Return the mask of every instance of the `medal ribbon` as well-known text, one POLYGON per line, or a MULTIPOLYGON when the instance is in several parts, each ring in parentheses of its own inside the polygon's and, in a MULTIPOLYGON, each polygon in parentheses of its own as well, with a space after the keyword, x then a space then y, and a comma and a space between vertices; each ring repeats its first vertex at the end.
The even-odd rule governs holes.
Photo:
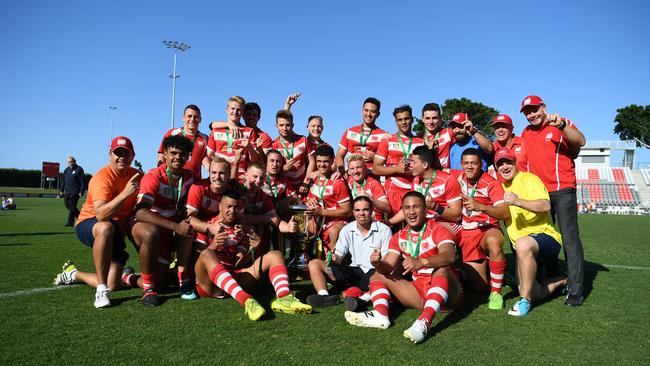
POLYGON ((420 250, 420 246, 423 236, 424 232, 426 228, 426 223, 424 223, 421 230, 420 230, 417 242, 414 249, 411 235, 412 237, 410 228, 408 234, 408 247, 411 257, 417 259, 419 255, 420 250))
POLYGON ((398 131, 397 135, 399 143, 400 143, 401 149, 404 155, 404 159, 407 160, 409 159, 412 145, 412 142, 413 138, 411 137, 410 136, 409 141, 408 148, 405 148, 405 145, 402 140, 401 133, 399 132, 398 131))

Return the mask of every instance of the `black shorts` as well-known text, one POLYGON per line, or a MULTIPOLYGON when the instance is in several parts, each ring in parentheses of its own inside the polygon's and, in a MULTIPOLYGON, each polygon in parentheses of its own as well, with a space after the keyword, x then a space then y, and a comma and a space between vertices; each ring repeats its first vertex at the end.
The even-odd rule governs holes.
MULTIPOLYGON (((114 227, 113 245, 111 259, 114 262, 124 266, 127 262, 129 258, 129 255, 126 251, 126 244, 119 224, 113 220, 110 220, 114 227)), ((92 231, 94 226, 99 221, 94 217, 92 218, 86 219, 78 223, 75 228, 77 236, 81 242, 92 249, 95 239, 92 231)))
POLYGON ((363 291, 369 291, 369 283, 370 277, 374 274, 375 270, 373 269, 366 273, 359 267, 354 267, 343 265, 332 264, 331 266, 333 275, 335 279, 334 285, 341 287, 345 289, 352 287, 359 287, 363 291))

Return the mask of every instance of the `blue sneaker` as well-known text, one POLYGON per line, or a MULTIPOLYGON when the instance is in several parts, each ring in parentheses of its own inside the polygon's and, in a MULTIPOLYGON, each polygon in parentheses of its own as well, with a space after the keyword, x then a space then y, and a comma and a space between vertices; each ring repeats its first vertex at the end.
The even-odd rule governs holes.
POLYGON ((195 300, 199 298, 194 290, 194 286, 191 285, 193 285, 190 281, 186 281, 182 283, 181 283, 179 287, 179 291, 181 295, 181 298, 185 300, 195 300))
POLYGON ((515 304, 508 312, 509 315, 522 317, 527 315, 530 311, 531 307, 531 303, 528 299, 521 297, 515 304))

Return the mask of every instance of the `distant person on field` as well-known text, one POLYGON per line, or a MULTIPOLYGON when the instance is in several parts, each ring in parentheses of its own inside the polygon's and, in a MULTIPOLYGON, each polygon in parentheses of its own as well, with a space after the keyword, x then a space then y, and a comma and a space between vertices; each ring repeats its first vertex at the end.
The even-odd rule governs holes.
POLYGON ((92 248, 96 273, 78 271, 72 261, 66 262, 63 266, 63 271, 57 275, 54 281, 54 285, 65 285, 77 282, 82 282, 96 288, 94 307, 99 308, 111 306, 108 293, 120 288, 120 274, 130 255, 126 251, 125 239, 127 220, 132 217, 141 175, 138 170, 130 167, 135 155, 132 143, 127 137, 120 136, 113 139, 109 154, 109 164, 97 172, 90 181, 87 198, 83 206, 75 229, 77 236, 82 243, 92 248))
POLYGON ((74 225, 74 221, 79 215, 79 211, 77 208, 77 204, 79 199, 83 194, 86 188, 83 168, 76 164, 76 159, 70 155, 67 159, 68 167, 64 170, 60 193, 64 199, 65 205, 69 212, 68 218, 65 226, 70 227, 74 225))
POLYGON ((3 196, 2 199, 2 209, 5 210, 14 210, 16 209, 16 205, 13 200, 12 198, 9 198, 5 196, 3 196))
POLYGON ((530 310, 533 302, 539 302, 558 288, 565 285, 568 281, 562 276, 548 279, 548 275, 555 275, 562 239, 559 233, 554 228, 550 213, 551 207, 549 194, 543 182, 534 174, 518 171, 515 153, 508 149, 500 149, 495 156, 495 163, 498 173, 504 181, 503 186, 505 191, 504 200, 509 206, 510 216, 506 221, 507 232, 515 252, 517 259, 516 263, 519 282, 519 290, 520 298, 507 314, 515 316, 526 316, 530 310))

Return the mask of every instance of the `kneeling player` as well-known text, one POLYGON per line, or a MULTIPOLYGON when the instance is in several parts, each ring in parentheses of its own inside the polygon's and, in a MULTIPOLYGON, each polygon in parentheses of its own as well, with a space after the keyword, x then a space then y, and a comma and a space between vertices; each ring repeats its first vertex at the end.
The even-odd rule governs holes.
POLYGON ((359 326, 385 329, 390 326, 388 307, 391 292, 406 307, 423 310, 421 314, 411 327, 405 330, 403 335, 415 343, 420 343, 425 339, 433 319, 442 305, 452 309, 457 305, 462 289, 452 267, 455 259, 455 252, 452 234, 442 226, 434 221, 426 219, 426 203, 423 195, 411 190, 402 199, 402 209, 408 226, 392 236, 386 256, 382 259, 380 253, 374 252, 370 259, 377 272, 371 277, 370 288, 374 311, 362 313, 346 311, 345 318, 351 324, 359 326), (393 274, 402 257, 403 275, 411 273, 414 280, 410 281, 397 274, 393 274))
POLYGON ((225 291, 239 302, 245 309, 246 315, 252 320, 258 320, 265 314, 265 310, 244 288, 250 289, 263 278, 263 273, 268 273, 268 277, 274 288, 277 297, 271 304, 272 310, 287 313, 308 313, 312 312, 312 307, 302 303, 290 293, 289 279, 282 255, 279 251, 271 251, 257 258, 252 257, 254 250, 260 243, 260 238, 255 232, 249 229, 244 229, 237 223, 237 216, 243 205, 241 194, 235 190, 229 189, 223 193, 220 204, 219 214, 212 224, 219 228, 212 228, 209 232, 216 232, 209 246, 201 254, 195 266, 197 281, 196 289, 201 297, 215 297, 219 288, 225 291))

